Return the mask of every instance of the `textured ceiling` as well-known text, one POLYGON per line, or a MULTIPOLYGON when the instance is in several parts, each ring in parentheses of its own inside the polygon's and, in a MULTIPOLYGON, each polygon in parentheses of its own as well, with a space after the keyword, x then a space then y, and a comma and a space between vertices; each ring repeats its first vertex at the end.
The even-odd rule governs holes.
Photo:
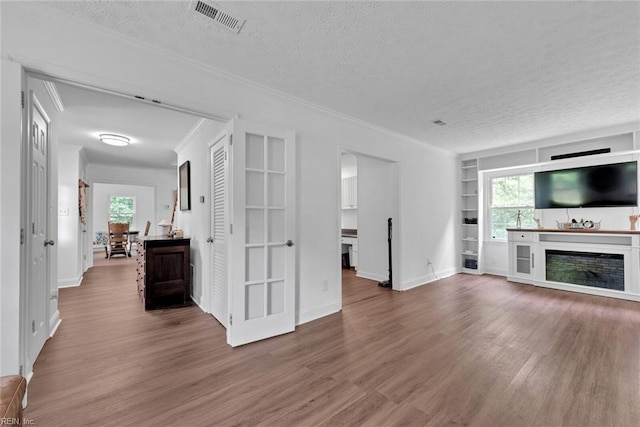
POLYGON ((263 85, 368 122, 456 152, 468 152, 635 121, 640 118, 640 2, 217 2, 226 10, 247 20, 239 35, 219 27, 188 9, 189 1, 99 1, 67 2, 49 1, 47 5, 263 85), (430 123, 437 118, 449 123, 442 127, 430 123))

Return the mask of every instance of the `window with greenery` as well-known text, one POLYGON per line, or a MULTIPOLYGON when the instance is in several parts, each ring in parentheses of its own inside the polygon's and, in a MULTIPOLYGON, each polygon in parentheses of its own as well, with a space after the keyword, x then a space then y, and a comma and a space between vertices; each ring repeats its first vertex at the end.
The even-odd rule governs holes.
POLYGON ((128 223, 133 227, 135 215, 135 197, 111 196, 109 206, 109 217, 111 222, 128 223))
POLYGON ((491 238, 497 240, 507 240, 507 228, 516 228, 518 212, 519 210, 521 215, 521 228, 534 228, 534 223, 533 219, 534 213, 534 183, 533 174, 528 174, 524 175, 498 177, 491 179, 490 224, 491 228, 490 233, 491 238))

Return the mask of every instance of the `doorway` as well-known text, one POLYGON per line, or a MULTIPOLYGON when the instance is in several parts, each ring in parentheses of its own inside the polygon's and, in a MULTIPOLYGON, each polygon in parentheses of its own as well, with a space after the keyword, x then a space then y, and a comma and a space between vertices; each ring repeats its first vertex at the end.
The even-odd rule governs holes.
POLYGON ((398 166, 396 162, 353 151, 342 151, 340 155, 340 258, 342 285, 342 306, 380 295, 390 290, 377 285, 381 282, 389 280, 389 256, 388 219, 392 218, 393 228, 391 247, 393 264, 391 269, 393 273, 392 288, 396 290, 400 289, 399 260, 399 230, 398 166))
MULTIPOLYGON (((93 243, 95 239, 92 224, 92 191, 96 190, 93 180, 88 178, 88 170, 97 181, 119 184, 137 183, 148 189, 145 197, 137 197, 137 207, 141 212, 146 209, 163 213, 164 205, 171 206, 176 185, 175 156, 173 148, 201 117, 190 112, 179 112, 110 92, 25 70, 22 75, 28 123, 33 121, 34 126, 22 126, 26 131, 22 147, 33 148, 33 158, 40 166, 31 169, 31 159, 23 159, 21 227, 25 236, 21 257, 20 309, 21 315, 19 329, 21 344, 19 357, 24 375, 28 378, 32 375, 35 359, 49 337, 53 335, 60 322, 58 303, 58 288, 79 285, 85 272, 93 258, 93 243), (144 149, 139 138, 132 137, 128 147, 112 147, 113 151, 92 151, 85 148, 91 144, 97 146, 101 144, 94 132, 114 132, 121 122, 128 122, 133 135, 139 129, 148 128, 154 145, 149 149, 144 149), (86 190, 87 211, 79 207, 79 194, 80 182, 86 190), (166 158, 170 156, 163 173, 151 163, 151 159, 166 158), (161 142, 162 133, 174 144, 166 151, 155 150, 161 142), (167 124, 166 116, 180 114, 183 126, 176 126, 176 120, 167 124), (84 125, 64 130, 65 120, 71 120, 84 125), (131 123, 135 114, 141 114, 144 119, 131 123), (105 104, 101 109, 92 99, 100 99, 105 104), (177 127, 180 136, 171 133, 171 127, 177 127), (158 189, 167 187, 166 198, 158 189), (34 268, 34 260, 38 260, 38 269, 34 268)), ((145 213, 145 217, 155 222, 155 214, 145 213)), ((143 226, 148 219, 141 219, 143 226)))

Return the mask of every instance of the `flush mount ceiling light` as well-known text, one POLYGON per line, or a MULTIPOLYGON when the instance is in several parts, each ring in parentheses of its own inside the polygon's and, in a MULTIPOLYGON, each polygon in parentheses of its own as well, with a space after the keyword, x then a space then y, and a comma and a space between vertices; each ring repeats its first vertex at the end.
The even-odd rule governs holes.
POLYGON ((129 145, 130 141, 130 138, 124 136, 113 134, 100 134, 99 137, 100 141, 106 144, 114 146, 120 146, 120 147, 129 145))

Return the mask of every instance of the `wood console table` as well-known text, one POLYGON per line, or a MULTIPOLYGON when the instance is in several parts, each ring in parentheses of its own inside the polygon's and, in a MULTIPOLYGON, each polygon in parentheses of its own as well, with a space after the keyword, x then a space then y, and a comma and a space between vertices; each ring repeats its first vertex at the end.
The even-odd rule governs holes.
POLYGON ((144 305, 145 311, 162 307, 183 306, 190 304, 190 238, 176 238, 161 236, 139 236, 136 240, 138 251, 137 258, 138 262, 137 273, 137 288, 139 296, 144 305))

